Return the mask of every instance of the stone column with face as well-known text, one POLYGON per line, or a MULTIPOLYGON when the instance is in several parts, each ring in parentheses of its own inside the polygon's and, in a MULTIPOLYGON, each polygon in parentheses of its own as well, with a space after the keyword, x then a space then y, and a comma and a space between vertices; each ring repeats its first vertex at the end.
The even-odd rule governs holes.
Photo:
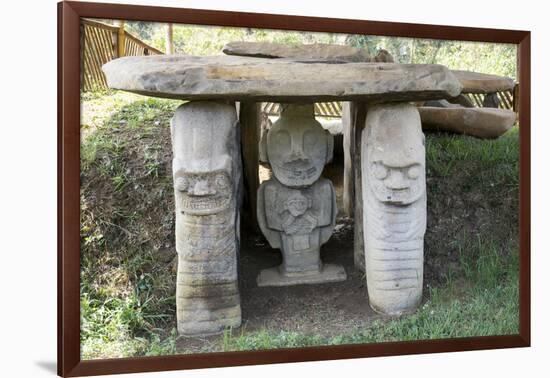
POLYGON ((407 104, 379 105, 369 108, 361 142, 361 163, 363 202, 363 222, 367 284, 370 305, 377 312, 394 315, 413 311, 421 302, 423 278, 423 244, 426 225, 425 149, 419 114, 414 106, 407 104))
POLYGON ((272 125, 267 135, 266 154, 275 177, 263 183, 258 190, 258 222, 263 233, 273 248, 280 248, 283 256, 282 266, 263 270, 258 277, 258 285, 263 286, 280 286, 298 284, 328 282, 345 280, 346 276, 343 267, 330 264, 322 264, 319 254, 321 245, 329 239, 334 228, 337 210, 334 189, 331 182, 320 177, 324 166, 332 157, 332 136, 314 119, 313 105, 284 105, 280 119, 272 125))
POLYGON ((191 102, 178 107, 171 123, 173 150, 173 176, 175 192, 176 222, 176 249, 178 253, 178 264, 176 298, 178 333, 186 335, 210 334, 220 332, 227 327, 238 327, 241 323, 241 313, 237 271, 238 235, 238 195, 241 173, 238 134, 238 125, 235 107, 227 104, 212 102, 191 102))

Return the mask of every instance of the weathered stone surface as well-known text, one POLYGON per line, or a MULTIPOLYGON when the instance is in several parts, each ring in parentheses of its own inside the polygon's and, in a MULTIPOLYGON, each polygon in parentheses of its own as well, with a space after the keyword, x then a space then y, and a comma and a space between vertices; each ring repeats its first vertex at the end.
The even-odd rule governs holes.
POLYGON ((354 182, 353 161, 353 157, 351 149, 351 145, 356 139, 351 135, 354 131, 351 124, 350 103, 348 102, 342 102, 342 122, 343 142, 344 162, 343 185, 343 212, 349 216, 353 216, 354 192, 354 182))
POLYGON ((427 107, 448 108, 461 108, 461 105, 457 104, 450 103, 449 101, 445 100, 430 100, 425 102, 422 106, 427 107))
POLYGON ((267 156, 274 175, 282 184, 291 187, 304 187, 312 184, 318 180, 323 170, 324 165, 332 160, 333 150, 333 138, 330 132, 326 131, 314 117, 313 105, 284 105, 279 119, 271 127, 267 135, 267 156))
POLYGON ((245 199, 246 210, 245 215, 245 222, 249 229, 253 230, 257 230, 256 210, 257 200, 257 192, 259 185, 259 147, 258 142, 260 138, 262 116, 261 107, 261 103, 251 102, 253 103, 244 102, 246 103, 239 103, 239 120, 241 133, 241 145, 243 160, 243 164, 245 199))
POLYGON ((258 144, 259 156, 259 161, 264 164, 268 164, 267 149, 267 136, 268 132, 272 125, 272 123, 267 114, 262 112, 261 114, 260 129, 260 135, 258 144))
POLYGON ((367 285, 370 306, 376 311, 385 314, 396 315, 412 311, 420 304, 422 293, 423 271, 423 245, 426 226, 426 197, 425 156, 424 138, 417 109, 411 104, 397 104, 369 107, 361 140, 361 166, 363 201, 363 220, 367 285))
POLYGON ((513 89, 515 84, 513 79, 506 77, 469 71, 455 70, 451 70, 452 74, 458 79, 463 87, 462 93, 491 93, 509 90, 513 89))
POLYGON ((227 327, 238 327, 241 323, 241 313, 237 273, 238 233, 238 198, 241 173, 236 111, 234 106, 213 102, 191 102, 178 107, 171 123, 173 150, 173 172, 176 212, 176 247, 178 258, 176 300, 178 333, 186 335, 209 334, 220 332, 227 327))
POLYGON ((267 59, 230 56, 158 56, 123 57, 112 61, 103 66, 109 87, 152 96, 193 100, 202 99, 216 100, 221 99, 285 102, 299 101, 307 102, 341 100, 386 101, 407 101, 445 98, 458 96, 462 89, 458 80, 446 67, 439 65, 408 65, 380 63, 306 63, 283 59, 267 59))
POLYGON ((471 101, 465 94, 462 94, 454 98, 449 98, 448 102, 454 105, 459 105, 464 107, 469 108, 475 107, 473 103, 471 101))
POLYGON ((336 205, 336 199, 332 183, 328 180, 321 178, 311 186, 303 188, 288 188, 275 179, 269 180, 261 184, 258 194, 258 221, 261 229, 272 248, 280 248, 283 256, 283 262, 281 266, 261 272, 257 281, 259 286, 280 286, 296 284, 331 282, 345 280, 346 276, 343 267, 332 265, 327 271, 320 258, 320 246, 328 241, 334 229, 337 210, 336 205))
POLYGON ((484 96, 483 107, 490 108, 499 108, 500 102, 500 100, 497 93, 489 93, 484 96))
POLYGON ((289 58, 295 60, 305 60, 325 62, 394 62, 393 58, 390 53, 385 50, 380 50, 375 57, 370 56, 366 50, 345 45, 327 44, 302 44, 294 45, 264 42, 239 42, 231 42, 225 45, 222 50, 225 54, 230 55, 265 58, 289 58))
POLYGON ((335 282, 345 281, 347 277, 345 270, 341 265, 324 263, 322 266, 319 274, 306 275, 302 274, 295 276, 281 274, 280 266, 262 270, 257 279, 257 283, 259 287, 272 286, 287 286, 303 284, 313 284, 335 282))
POLYGON ((496 138, 500 136, 510 129, 514 124, 516 120, 516 114, 510 110, 490 108, 463 108, 459 107, 451 108, 421 107, 418 109, 421 117, 423 130, 427 130, 446 131, 483 138, 496 138))
POLYGON ((333 137, 314 119, 313 105, 285 105, 279 120, 273 124, 267 136, 267 155, 275 177, 262 183, 258 191, 258 222, 262 231, 272 248, 280 248, 283 256, 283 262, 281 266, 262 271, 257 280, 259 286, 277 286, 345 280, 346 276, 343 267, 334 265, 325 267, 320 258, 320 247, 331 237, 335 224, 337 210, 335 193, 331 182, 320 177, 323 167, 332 154, 331 142, 333 137))

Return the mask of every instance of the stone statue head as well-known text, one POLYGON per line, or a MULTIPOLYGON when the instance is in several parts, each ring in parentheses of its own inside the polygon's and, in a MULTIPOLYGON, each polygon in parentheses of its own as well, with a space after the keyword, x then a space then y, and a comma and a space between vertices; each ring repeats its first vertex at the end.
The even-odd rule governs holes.
POLYGON ((408 104, 398 104, 398 105, 379 107, 375 106, 368 110, 366 122, 367 138, 367 146, 368 182, 376 198, 381 202, 402 205, 406 205, 417 201, 425 191, 425 162, 424 137, 422 133, 420 117, 415 107, 408 104))
POLYGON ((318 180, 323 170, 324 165, 332 159, 333 142, 332 135, 322 127, 320 123, 315 120, 313 104, 302 105, 294 104, 283 105, 280 118, 272 125, 267 135, 267 156, 275 178, 285 185, 291 187, 302 187, 311 185, 318 180))
POLYGON ((173 160, 173 175, 176 197, 176 208, 183 213, 195 215, 208 215, 217 213, 225 209, 230 205, 235 189, 232 166, 237 121, 234 107, 221 103, 207 104, 199 102, 183 104, 176 111, 171 124, 174 159, 173 160), (213 106, 220 108, 215 112, 210 111, 213 106))

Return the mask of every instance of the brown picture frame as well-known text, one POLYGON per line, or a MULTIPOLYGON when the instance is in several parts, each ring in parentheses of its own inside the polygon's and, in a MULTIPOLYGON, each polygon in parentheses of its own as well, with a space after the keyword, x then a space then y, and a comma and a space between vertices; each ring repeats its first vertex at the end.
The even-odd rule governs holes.
POLYGON ((63 376, 75 376, 156 371, 306 361, 329 360, 411 354, 521 347, 530 346, 530 109, 530 31, 415 24, 236 12, 83 2, 59 2, 58 7, 58 375, 63 376), (520 148, 519 170, 520 174, 520 330, 516 335, 479 337, 370 344, 347 345, 234 352, 81 361, 80 356, 80 305, 79 296, 80 262, 80 205, 79 190, 80 164, 80 18, 101 18, 208 25, 377 35, 518 44, 518 78, 521 94, 519 98, 520 148))

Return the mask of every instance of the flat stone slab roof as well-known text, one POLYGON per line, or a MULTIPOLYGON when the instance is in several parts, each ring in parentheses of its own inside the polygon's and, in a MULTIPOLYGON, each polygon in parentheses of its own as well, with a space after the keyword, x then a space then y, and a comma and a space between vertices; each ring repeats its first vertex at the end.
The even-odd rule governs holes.
POLYGON ((462 90, 462 84, 444 65, 433 65, 351 62, 327 63, 298 61, 286 59, 268 59, 220 55, 209 56, 159 55, 155 56, 125 57, 113 60, 103 66, 109 87, 151 96, 189 100, 246 100, 280 102, 303 102, 344 101, 348 100, 378 102, 407 101, 448 98, 458 96, 462 90))

